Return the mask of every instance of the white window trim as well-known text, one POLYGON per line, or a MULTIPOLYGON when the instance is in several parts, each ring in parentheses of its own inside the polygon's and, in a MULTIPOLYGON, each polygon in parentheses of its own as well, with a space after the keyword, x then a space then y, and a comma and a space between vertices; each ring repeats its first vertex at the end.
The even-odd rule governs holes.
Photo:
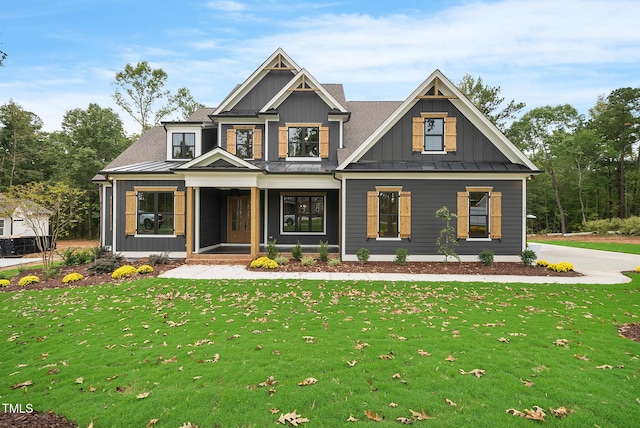
POLYGON ((167 126, 166 155, 166 159, 169 161, 189 161, 193 158, 173 158, 173 133, 195 133, 195 149, 194 158, 199 157, 202 153, 202 134, 201 127, 196 128, 192 127, 180 126, 171 127, 167 126))

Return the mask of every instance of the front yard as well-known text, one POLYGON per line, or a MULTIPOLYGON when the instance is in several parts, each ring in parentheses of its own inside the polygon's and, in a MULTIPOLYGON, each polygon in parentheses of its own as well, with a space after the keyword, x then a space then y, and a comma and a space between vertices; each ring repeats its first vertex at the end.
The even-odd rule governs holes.
POLYGON ((620 336, 618 330, 623 324, 640 322, 640 275, 632 274, 633 282, 621 285, 540 285, 465 283, 274 281, 199 281, 150 278, 130 283, 74 288, 0 293, 0 380, 0 401, 42 412, 52 410, 84 427, 180 427, 189 422, 200 427, 252 427, 275 426, 277 420, 302 426, 399 425, 404 417, 417 425, 456 426, 531 426, 538 423, 513 414, 530 410, 529 417, 544 417, 546 427, 633 426, 637 421, 640 398, 640 343, 620 336))

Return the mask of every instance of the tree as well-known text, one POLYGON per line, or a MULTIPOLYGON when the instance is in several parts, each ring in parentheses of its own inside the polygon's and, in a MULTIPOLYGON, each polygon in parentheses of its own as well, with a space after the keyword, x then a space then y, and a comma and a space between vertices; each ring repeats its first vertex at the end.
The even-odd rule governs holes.
POLYGON ((25 213, 24 220, 26 225, 34 231, 38 248, 42 255, 43 271, 47 271, 51 265, 55 251, 55 244, 58 238, 66 235, 73 224, 77 223, 81 217, 80 202, 83 192, 62 183, 49 184, 41 182, 34 182, 27 184, 10 187, 6 193, 8 202, 7 206, 12 206, 25 213), (27 215, 36 212, 50 215, 47 229, 39 215, 27 215), (47 245, 47 236, 51 236, 51 245, 47 245))
POLYGON ((556 171, 565 165, 557 159, 569 141, 569 137, 577 130, 583 120, 576 109, 567 104, 554 107, 548 106, 536 108, 528 112, 519 120, 513 123, 508 132, 509 138, 532 156, 534 161, 545 171, 549 174, 557 208, 560 219, 561 232, 566 234, 566 219, 560 191, 559 179, 563 176, 556 171))
POLYGON ((506 128, 505 122, 510 119, 514 119, 519 112, 526 106, 524 102, 516 103, 513 99, 503 108, 504 97, 500 97, 502 89, 498 87, 485 86, 481 77, 474 79, 470 74, 465 74, 457 86, 460 91, 495 125, 504 132, 506 128))
POLYGON ((436 242, 439 247, 437 253, 445 255, 445 262, 448 262, 448 258, 452 257, 460 262, 460 258, 455 251, 455 248, 458 244, 455 230, 450 222, 458 217, 456 213, 451 213, 446 206, 443 206, 436 211, 435 216, 445 222, 445 227, 441 230, 436 242))
POLYGON ((135 67, 130 64, 126 65, 124 71, 116 73, 115 82, 116 90, 114 96, 115 102, 141 125, 143 133, 151 127, 158 124, 164 118, 177 110, 181 111, 184 119, 188 118, 193 112, 202 105, 194 101, 187 88, 179 88, 176 95, 172 95, 165 87, 169 75, 160 68, 153 70, 146 60, 138 63, 135 67), (166 103, 160 106, 162 102, 166 103))

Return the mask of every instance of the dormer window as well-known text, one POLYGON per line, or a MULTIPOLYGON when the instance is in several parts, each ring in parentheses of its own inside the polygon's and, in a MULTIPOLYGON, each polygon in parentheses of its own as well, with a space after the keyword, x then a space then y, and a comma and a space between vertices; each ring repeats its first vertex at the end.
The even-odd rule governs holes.
POLYGON ((195 152, 196 140, 195 133, 186 133, 174 132, 172 135, 172 159, 193 159, 195 156, 195 152))
POLYGON ((329 128, 319 123, 287 123, 286 126, 279 128, 279 158, 283 158, 297 160, 318 160, 329 157, 329 128))

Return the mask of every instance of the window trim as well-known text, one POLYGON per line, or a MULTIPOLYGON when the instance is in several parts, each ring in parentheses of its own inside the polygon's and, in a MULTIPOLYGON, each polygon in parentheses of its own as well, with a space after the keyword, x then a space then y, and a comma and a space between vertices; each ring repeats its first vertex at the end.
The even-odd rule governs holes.
POLYGON ((403 239, 411 239, 411 191, 404 191, 402 186, 376 186, 374 191, 367 192, 367 239, 372 239, 388 241, 400 241, 403 239), (379 199, 380 193, 390 193, 393 192, 398 193, 398 213, 397 236, 380 236, 379 224, 380 220, 380 210, 379 199))
POLYGON ((262 151, 262 129, 255 125, 233 125, 233 127, 227 129, 227 139, 225 147, 227 151, 237 157, 237 131, 244 131, 248 130, 252 131, 252 157, 248 158, 240 158, 244 160, 257 160, 262 159, 263 154, 262 151))
POLYGON ((186 215, 185 191, 178 191, 178 186, 134 186, 133 189, 125 192, 125 236, 132 236, 142 238, 172 238, 185 235, 186 215), (174 200, 173 213, 174 220, 173 229, 173 234, 138 234, 138 194, 141 192, 156 193, 173 193, 174 200))
POLYGON ((327 201, 327 192, 280 192, 280 207, 279 216, 280 234, 283 236, 301 235, 310 236, 325 236, 327 233, 327 209, 326 205, 327 201), (323 223, 322 225, 323 229, 321 232, 307 231, 284 231, 284 201, 285 197, 323 197, 323 223))
POLYGON ((457 151, 457 121, 456 117, 452 116, 445 112, 421 112, 419 117, 413 117, 412 142, 412 151, 425 155, 430 154, 445 154, 457 151), (425 150, 425 119, 443 119, 443 150, 425 150))
POLYGON ((457 192, 457 212, 458 216, 457 225, 457 238, 469 241, 479 241, 477 242, 498 240, 502 239, 502 193, 493 191, 493 187, 487 186, 470 187, 470 186, 465 188, 465 192, 457 192), (470 208, 469 199, 470 193, 488 193, 489 198, 488 205, 488 232, 487 237, 471 237, 469 232, 470 224, 470 208))
POLYGON ((197 133, 194 131, 171 131, 171 160, 190 160, 195 158, 196 156, 197 139, 196 137, 197 133), (183 135, 183 144, 180 144, 181 150, 187 147, 190 147, 185 144, 185 135, 193 135, 193 157, 174 157, 174 148, 179 147, 174 144, 174 137, 178 135, 183 135))
POLYGON ((287 161, 320 161, 329 157, 329 127, 325 126, 321 123, 300 123, 294 122, 290 123, 286 122, 285 125, 278 128, 278 157, 283 158, 287 161), (318 128, 318 156, 289 156, 289 128, 318 128))
POLYGON ((182 162, 189 161, 198 157, 202 154, 202 134, 201 127, 187 126, 179 126, 175 124, 165 124, 166 130, 166 157, 167 161, 182 162), (194 158, 173 158, 173 133, 195 133, 195 141, 194 158))

